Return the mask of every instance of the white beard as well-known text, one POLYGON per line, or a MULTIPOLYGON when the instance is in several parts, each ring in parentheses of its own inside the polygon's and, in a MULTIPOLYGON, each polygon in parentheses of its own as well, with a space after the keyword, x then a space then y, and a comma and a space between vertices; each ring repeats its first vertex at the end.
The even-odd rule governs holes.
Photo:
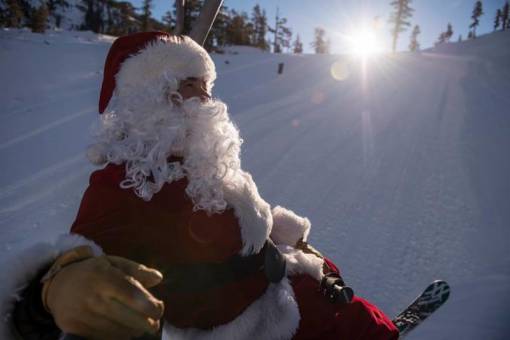
POLYGON ((92 148, 100 151, 105 163, 126 164, 126 177, 120 184, 122 188, 132 188, 137 195, 147 201, 161 189, 163 185, 186 177, 188 181, 186 192, 193 202, 195 210, 204 210, 210 213, 222 212, 227 206, 224 196, 224 186, 235 185, 236 179, 241 172, 240 155, 241 140, 238 130, 229 118, 226 105, 219 100, 209 100, 203 103, 197 98, 191 98, 177 106, 165 101, 149 105, 135 101, 128 100, 118 104, 114 112, 104 113, 97 133, 98 143, 92 148), (183 162, 168 162, 169 156, 183 156, 183 162))

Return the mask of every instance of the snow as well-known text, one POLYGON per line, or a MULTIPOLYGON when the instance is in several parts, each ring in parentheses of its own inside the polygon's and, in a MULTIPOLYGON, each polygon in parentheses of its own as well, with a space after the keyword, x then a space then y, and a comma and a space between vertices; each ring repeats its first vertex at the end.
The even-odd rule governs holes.
MULTIPOLYGON (((347 56, 327 55, 276 55, 236 49, 237 54, 228 53, 214 56, 219 75, 214 94, 226 101, 244 139, 243 167, 251 171, 263 197, 273 205, 283 205, 312 220, 311 243, 336 262, 355 292, 379 305, 387 314, 393 315, 403 308, 431 281, 438 278, 448 280, 452 287, 450 300, 407 339, 506 339, 510 330, 507 314, 510 310, 510 204, 510 160, 508 151, 510 142, 510 32, 498 32, 470 41, 448 44, 414 54, 383 55, 363 62, 347 56), (276 74, 280 62, 285 62, 283 75, 276 74)), ((90 141, 90 128, 97 116, 97 101, 104 59, 112 39, 85 32, 53 32, 43 35, 17 30, 2 30, 0 34, 0 73, 2 80, 0 102, 0 255, 3 259, 40 240, 48 240, 67 229, 74 219, 81 196, 93 167, 85 159, 85 148, 90 141)))

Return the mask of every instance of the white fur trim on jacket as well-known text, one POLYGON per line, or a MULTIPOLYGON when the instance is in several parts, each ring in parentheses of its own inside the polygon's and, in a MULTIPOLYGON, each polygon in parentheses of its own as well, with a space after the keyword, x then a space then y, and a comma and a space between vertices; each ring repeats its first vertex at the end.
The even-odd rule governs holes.
POLYGON ((243 246, 240 252, 241 255, 246 255, 258 252, 262 249, 270 233, 273 222, 270 205, 260 197, 257 187, 250 174, 246 172, 242 172, 235 180, 235 185, 229 185, 224 188, 224 196, 229 205, 233 207, 236 216, 239 222, 243 246))
POLYGON ((240 340, 263 339, 267 340, 286 339, 291 339, 297 330, 299 324, 300 316, 298 308, 292 288, 287 278, 284 278, 279 284, 270 284, 264 295, 249 306, 244 312, 231 322, 217 327, 209 331, 194 329, 180 329, 167 324, 164 329, 163 340, 169 339, 216 340, 233 339, 240 340))
POLYGON ((10 315, 15 303, 20 299, 19 294, 34 278, 41 269, 51 263, 61 254, 76 247, 83 245, 90 245, 95 255, 98 256, 102 254, 101 248, 91 241, 77 234, 65 234, 58 237, 54 243, 39 243, 32 246, 7 258, 1 267, 3 272, 0 289, 0 312, 2 316, 2 321, 0 327, 0 339, 9 339, 13 337, 10 333, 11 325, 10 315))
POLYGON ((287 275, 291 276, 299 274, 307 274, 319 281, 323 278, 323 270, 324 260, 320 257, 314 254, 310 253, 306 253, 301 250, 295 248, 291 246, 285 245, 277 245, 277 247, 284 256, 286 261, 286 265, 287 275))
POLYGON ((311 224, 308 218, 298 216, 292 211, 279 206, 272 208, 273 226, 270 237, 277 244, 282 244, 295 246, 299 239, 307 240, 311 228, 311 224))
POLYGON ((216 77, 215 65, 209 55, 204 48, 187 36, 184 36, 180 39, 175 37, 163 38, 157 41, 150 43, 139 53, 130 57, 123 62, 121 68, 116 76, 116 93, 120 96, 129 96, 142 91, 147 88, 151 88, 163 77, 171 82, 167 84, 172 91, 176 91, 179 84, 174 82, 191 77, 204 78, 210 88, 216 77))

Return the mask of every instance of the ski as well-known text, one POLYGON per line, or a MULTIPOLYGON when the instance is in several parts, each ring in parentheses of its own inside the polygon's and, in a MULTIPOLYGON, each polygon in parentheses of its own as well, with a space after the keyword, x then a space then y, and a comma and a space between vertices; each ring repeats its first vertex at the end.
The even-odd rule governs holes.
POLYGON ((425 290, 406 308, 392 320, 393 324, 398 328, 400 334, 400 338, 402 338, 420 324, 446 302, 450 293, 450 287, 446 281, 436 280, 427 286, 425 290))

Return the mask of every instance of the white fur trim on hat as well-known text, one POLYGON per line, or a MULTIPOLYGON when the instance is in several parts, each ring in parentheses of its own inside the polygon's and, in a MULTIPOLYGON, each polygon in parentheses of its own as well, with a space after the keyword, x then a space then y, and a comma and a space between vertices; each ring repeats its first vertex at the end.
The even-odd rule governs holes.
POLYGON ((77 234, 65 234, 60 236, 53 244, 49 243, 39 243, 32 246, 7 258, 1 266, 3 273, 0 285, 0 311, 2 318, 0 325, 0 339, 8 339, 12 338, 10 331, 11 327, 10 322, 10 316, 15 303, 20 299, 19 294, 34 278, 40 270, 51 263, 61 254, 78 246, 87 245, 92 248, 94 255, 98 256, 102 254, 101 248, 91 241, 77 234))
POLYGON ((241 313, 237 318, 230 322, 207 331, 192 328, 184 329, 180 329, 167 324, 164 327, 163 339, 216 340, 233 339, 240 340, 263 339, 267 340, 286 339, 291 339, 296 332, 299 325, 300 316, 293 290, 286 277, 282 281, 276 284, 270 284, 264 294, 241 313))
POLYGON ((273 226, 270 237, 277 244, 282 244, 295 246, 299 239, 306 241, 308 237, 311 228, 311 224, 308 218, 298 216, 292 211, 279 206, 272 208, 273 226))
POLYGON ((119 71, 116 76, 116 92, 118 96, 128 96, 133 93, 143 91, 146 87, 151 87, 160 82, 162 76, 170 81, 168 85, 173 91, 177 90, 179 84, 171 82, 182 80, 190 77, 203 78, 211 86, 216 78, 216 72, 214 63, 207 52, 198 44, 190 38, 186 36, 179 37, 171 36, 173 37, 164 38, 148 44, 141 52, 128 58, 123 62, 119 71))

